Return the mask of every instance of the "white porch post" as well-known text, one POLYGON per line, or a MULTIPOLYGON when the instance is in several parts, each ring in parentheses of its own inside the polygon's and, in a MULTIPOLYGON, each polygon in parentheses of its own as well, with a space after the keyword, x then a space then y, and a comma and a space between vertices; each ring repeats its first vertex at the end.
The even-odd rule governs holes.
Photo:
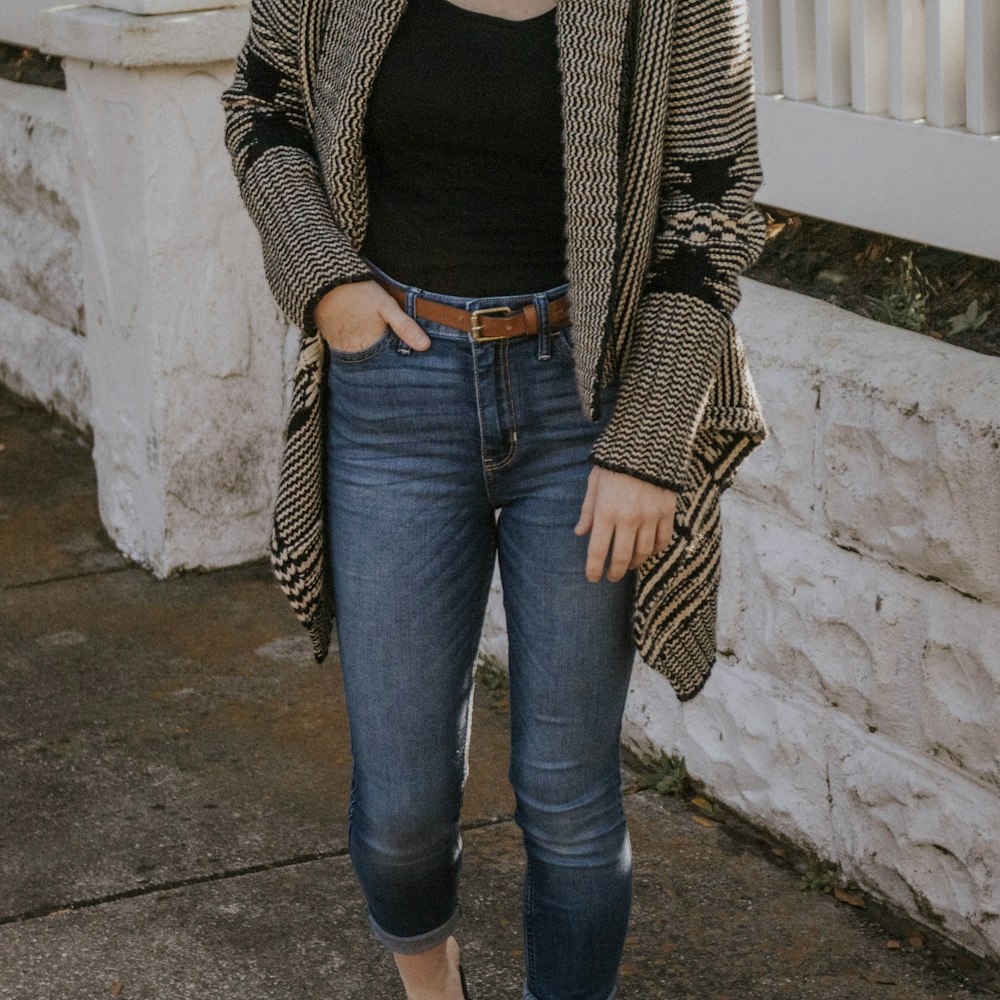
MULTIPOLYGON (((140 14, 95 7, 53 9, 41 16, 45 49, 64 55, 80 195, 87 329, 86 348, 92 391, 91 418, 102 521, 120 549, 161 575, 187 567, 219 567, 261 556, 266 547, 283 415, 283 361, 288 333, 263 284, 258 238, 240 203, 224 144, 220 93, 232 78, 234 58, 246 29, 246 9, 140 14)), ((119 0, 133 10, 163 10, 163 0, 119 0)), ((185 0, 171 0, 167 6, 195 6, 185 0)))

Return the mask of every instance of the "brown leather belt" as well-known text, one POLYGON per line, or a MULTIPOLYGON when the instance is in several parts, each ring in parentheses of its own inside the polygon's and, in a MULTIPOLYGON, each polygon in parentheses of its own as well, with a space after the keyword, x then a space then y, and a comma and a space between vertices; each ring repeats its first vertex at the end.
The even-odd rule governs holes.
MULTIPOLYGON (((488 341, 537 334, 539 330, 539 316, 535 303, 529 303, 515 311, 509 307, 490 307, 474 310, 467 310, 417 296, 414 305, 414 311, 417 317, 459 329, 472 334, 474 341, 488 341)), ((570 325, 568 295, 563 296, 548 303, 549 329, 553 330, 570 325)), ((405 310, 406 306, 406 291, 380 281, 383 286, 405 310)))

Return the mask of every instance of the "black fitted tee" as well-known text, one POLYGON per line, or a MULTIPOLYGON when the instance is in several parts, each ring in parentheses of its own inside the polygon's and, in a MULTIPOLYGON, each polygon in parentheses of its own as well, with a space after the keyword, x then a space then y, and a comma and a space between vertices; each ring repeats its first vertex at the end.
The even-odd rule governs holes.
POLYGON ((564 186, 561 133, 561 95, 554 9, 526 20, 514 21, 457 7, 448 0, 410 0, 378 70, 369 99, 364 137, 369 193, 369 222, 362 253, 396 280, 441 293, 474 297, 539 291, 565 282, 564 186))

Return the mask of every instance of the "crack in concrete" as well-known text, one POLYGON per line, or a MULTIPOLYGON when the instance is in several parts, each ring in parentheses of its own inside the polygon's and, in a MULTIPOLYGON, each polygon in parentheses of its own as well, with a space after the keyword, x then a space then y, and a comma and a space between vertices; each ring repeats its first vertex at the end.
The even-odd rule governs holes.
POLYGON ((134 565, 129 564, 121 566, 90 570, 33 580, 19 582, 6 585, 2 588, 3 592, 43 586, 52 583, 59 583, 68 581, 118 573, 138 568, 134 565))
MULTIPOLYGON (((348 857, 348 848, 344 847, 333 850, 306 853, 284 858, 201 875, 161 882, 82 899, 42 905, 16 914, 0 915, 0 926, 14 924, 44 918, 57 913, 80 910, 197 885, 233 879, 325 860, 348 857)), ((481 818, 461 825, 462 832, 501 825, 514 821, 512 814, 481 818)))
POLYGON ((961 596, 972 600, 978 603, 983 603, 983 598, 972 593, 964 591, 951 582, 937 576, 920 572, 881 556, 865 552, 843 541, 831 534, 824 536, 841 550, 857 555, 861 558, 883 563, 895 570, 925 581, 943 585, 961 596))

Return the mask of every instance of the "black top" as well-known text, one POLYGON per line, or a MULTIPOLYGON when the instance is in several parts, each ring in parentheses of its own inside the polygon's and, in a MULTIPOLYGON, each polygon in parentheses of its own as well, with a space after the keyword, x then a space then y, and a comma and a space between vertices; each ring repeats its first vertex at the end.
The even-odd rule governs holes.
POLYGON ((410 0, 385 53, 370 94, 364 139, 369 191, 369 223, 362 253, 396 280, 441 293, 474 297, 539 291, 566 281, 561 95, 554 9, 526 20, 514 21, 457 7, 448 0, 410 0))

